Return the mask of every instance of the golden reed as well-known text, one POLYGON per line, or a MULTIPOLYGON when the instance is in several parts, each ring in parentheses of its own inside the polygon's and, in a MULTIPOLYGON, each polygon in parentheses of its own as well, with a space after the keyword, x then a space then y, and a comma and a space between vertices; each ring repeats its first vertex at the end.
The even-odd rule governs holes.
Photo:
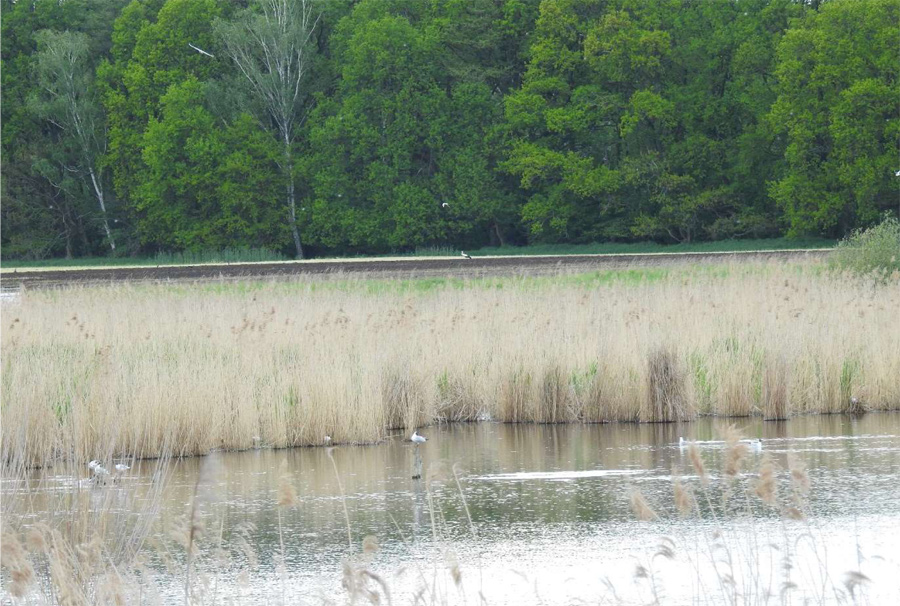
POLYGON ((2 308, 2 453, 5 462, 39 466, 63 459, 86 461, 101 454, 143 457, 198 454, 213 450, 324 444, 377 441, 391 428, 411 428, 442 420, 490 419, 511 422, 671 421, 703 415, 784 417, 800 414, 900 408, 900 282, 883 284, 825 274, 815 265, 747 264, 713 268, 688 267, 656 271, 430 283, 392 280, 322 280, 310 282, 88 287, 24 292, 20 302, 2 308))

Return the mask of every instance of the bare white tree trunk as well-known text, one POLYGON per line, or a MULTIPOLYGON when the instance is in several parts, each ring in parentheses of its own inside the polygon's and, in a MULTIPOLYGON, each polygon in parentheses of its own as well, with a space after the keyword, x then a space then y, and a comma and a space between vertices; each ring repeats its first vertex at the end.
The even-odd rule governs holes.
POLYGON ((287 192, 287 200, 290 213, 290 224, 292 235, 296 250, 297 258, 304 259, 304 252, 297 222, 296 204, 295 197, 295 187, 289 137, 285 136, 284 169, 287 179, 286 194, 287 192))
POLYGON ((105 204, 103 191, 92 167, 89 167, 89 172, 96 196, 98 200, 101 211, 103 226, 112 251, 114 252, 116 248, 115 242, 110 229, 105 204))

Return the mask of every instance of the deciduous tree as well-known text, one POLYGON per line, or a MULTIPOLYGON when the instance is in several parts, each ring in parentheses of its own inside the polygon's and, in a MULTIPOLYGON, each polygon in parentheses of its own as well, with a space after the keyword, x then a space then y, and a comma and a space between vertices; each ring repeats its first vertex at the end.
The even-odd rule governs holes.
POLYGON ((228 55, 240 71, 256 102, 260 122, 267 127, 271 126, 282 146, 281 169, 285 177, 286 189, 285 194, 289 225, 298 258, 305 257, 298 222, 294 168, 295 158, 293 148, 297 127, 303 118, 309 98, 306 82, 316 50, 314 35, 319 17, 312 0, 257 0, 251 7, 231 21, 218 20, 216 27, 219 38, 228 55))

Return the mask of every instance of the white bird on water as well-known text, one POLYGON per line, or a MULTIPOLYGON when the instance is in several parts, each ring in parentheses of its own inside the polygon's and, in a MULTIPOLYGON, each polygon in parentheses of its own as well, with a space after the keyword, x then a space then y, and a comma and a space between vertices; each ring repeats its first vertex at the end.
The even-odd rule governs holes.
POLYGON ((114 469, 119 473, 123 473, 131 468, 130 466, 120 463, 119 464, 115 464, 114 469))
POLYGON ((422 458, 418 448, 420 444, 427 442, 427 438, 418 434, 415 429, 410 438, 410 441, 415 445, 414 454, 414 465, 412 479, 417 480, 421 478, 422 472, 422 458))
POLYGON ((748 445, 752 450, 756 451, 760 451, 762 448, 762 440, 758 438, 750 439, 741 440, 741 443, 748 445))
POLYGON ((472 259, 472 257, 463 251, 461 251, 461 256, 466 259, 472 259))
POLYGON ((92 480, 96 482, 104 482, 109 475, 109 472, 106 468, 102 466, 98 460, 93 460, 89 462, 88 466, 91 471, 92 476, 92 480))
POLYGON ((88 466, 94 475, 104 475, 110 473, 106 468, 102 466, 98 460, 93 460, 89 462, 88 466))

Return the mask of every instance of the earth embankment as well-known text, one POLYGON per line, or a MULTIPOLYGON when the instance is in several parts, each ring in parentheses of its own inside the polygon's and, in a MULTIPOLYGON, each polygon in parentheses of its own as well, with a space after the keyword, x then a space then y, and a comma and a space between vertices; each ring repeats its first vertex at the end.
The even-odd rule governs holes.
POLYGON ((831 249, 762 251, 674 253, 475 257, 470 259, 445 257, 410 257, 247 263, 121 267, 57 268, 4 270, 0 279, 4 290, 26 287, 47 287, 80 284, 140 281, 178 281, 297 278, 302 276, 343 275, 362 277, 485 277, 503 275, 537 275, 561 271, 589 271, 601 269, 677 265, 691 263, 709 264, 751 261, 796 261, 825 259, 831 249))

